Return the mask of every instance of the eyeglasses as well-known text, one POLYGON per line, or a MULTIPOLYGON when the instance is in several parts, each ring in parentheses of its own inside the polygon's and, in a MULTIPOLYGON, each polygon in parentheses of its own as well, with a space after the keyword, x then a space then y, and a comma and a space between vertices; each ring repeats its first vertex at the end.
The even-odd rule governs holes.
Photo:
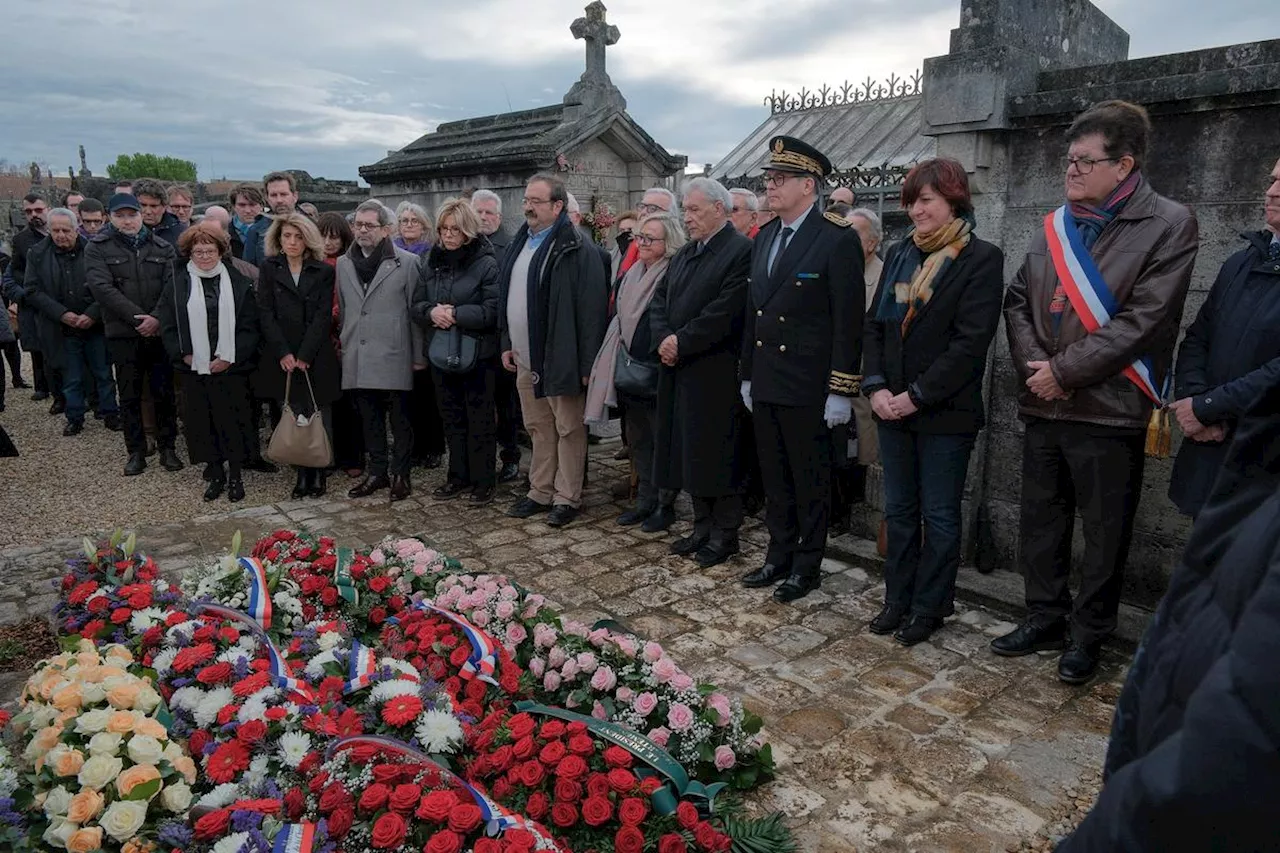
POLYGON ((460 227, 449 225, 451 226, 439 226, 438 230, 441 235, 449 234, 460 235, 464 233, 460 227))
POLYGON ((421 225, 420 221, 415 218, 402 218, 397 221, 400 226, 411 225, 421 225))
POLYGON ((764 181, 768 186, 779 187, 785 184, 787 180, 794 178, 802 178, 807 176, 788 173, 774 173, 764 175, 764 181))
POLYGON ((637 212, 644 214, 650 214, 658 212, 663 212, 663 209, 657 205, 642 202, 637 205, 637 212))
POLYGON ((1074 166, 1079 174, 1083 176, 1091 173, 1096 165, 1101 162, 1118 162, 1119 158, 1106 157, 1102 158, 1078 157, 1073 157, 1069 156, 1063 159, 1068 169, 1074 166))
POLYGON ((641 246, 648 246, 654 243, 665 243, 665 237, 653 237, 649 235, 640 234, 634 238, 636 243, 641 246))
POLYGON ((352 226, 354 231, 376 230, 383 227, 385 227, 377 223, 359 222, 355 222, 352 226))
POLYGON ((538 206, 553 203, 548 199, 539 199, 524 197, 522 201, 524 205, 538 206))

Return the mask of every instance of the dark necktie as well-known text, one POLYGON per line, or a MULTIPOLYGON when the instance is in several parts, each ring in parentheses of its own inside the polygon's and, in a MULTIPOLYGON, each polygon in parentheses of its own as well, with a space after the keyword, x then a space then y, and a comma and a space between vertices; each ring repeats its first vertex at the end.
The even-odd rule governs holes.
POLYGON ((1268 259, 1272 262, 1280 262, 1280 242, 1274 240, 1269 244, 1268 251, 1268 259))
POLYGON ((769 270, 771 276, 777 264, 786 249, 790 239, 794 231, 792 227, 782 227, 779 246, 769 270))

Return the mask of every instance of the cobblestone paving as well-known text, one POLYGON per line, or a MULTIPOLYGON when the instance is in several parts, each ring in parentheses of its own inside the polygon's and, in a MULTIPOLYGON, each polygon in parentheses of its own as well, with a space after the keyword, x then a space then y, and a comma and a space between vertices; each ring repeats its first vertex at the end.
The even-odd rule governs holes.
MULTIPOLYGON (((1124 664, 1118 655, 1109 657, 1098 680, 1081 690, 1058 683, 1052 656, 999 660, 985 649, 990 639, 1013 626, 995 613, 957 603, 957 614, 930 642, 908 649, 864 629, 882 601, 883 585, 866 567, 827 560, 822 590, 793 606, 778 605, 765 592, 741 589, 736 579, 762 559, 766 534, 758 520, 747 523, 742 557, 708 571, 666 552, 670 538, 622 530, 613 522, 619 508, 609 494, 624 472, 607 444, 594 452, 584 518, 559 531, 537 521, 505 518, 503 502, 480 510, 430 500, 429 491, 443 476, 417 477, 415 497, 392 506, 383 495, 354 502, 343 498, 283 502, 220 515, 200 515, 204 505, 195 506, 189 521, 138 526, 139 540, 170 576, 224 549, 238 528, 247 540, 286 524, 325 532, 347 545, 368 545, 391 533, 425 535, 474 570, 502 571, 548 596, 570 615, 589 621, 607 615, 666 645, 691 673, 735 691, 764 718, 779 762, 778 780, 750 797, 752 807, 784 811, 805 853, 864 851, 1000 851, 1013 848, 1044 828, 1069 799, 1068 792, 1093 780, 1101 761, 1124 664)), ((49 609, 54 598, 50 583, 65 556, 78 548, 80 530, 44 545, 0 551, 0 623, 49 609)), ((0 678, 0 700, 12 699, 23 674, 0 678)), ((687 529, 687 514, 673 533, 687 529)))

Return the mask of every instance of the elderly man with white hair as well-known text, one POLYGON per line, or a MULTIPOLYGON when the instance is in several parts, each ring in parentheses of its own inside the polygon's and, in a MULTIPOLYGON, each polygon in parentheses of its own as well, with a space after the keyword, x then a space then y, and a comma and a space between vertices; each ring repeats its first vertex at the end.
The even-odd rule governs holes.
MULTIPOLYGON (((645 191, 641 201, 636 205, 635 214, 641 219, 653 213, 672 211, 676 206, 676 197, 670 190, 660 187, 655 187, 645 191)), ((620 263, 617 274, 619 279, 628 271, 638 258, 638 245, 633 241, 620 263)))
POLYGON ((735 229, 740 233, 749 238, 753 238, 759 230, 757 222, 758 218, 759 200, 753 191, 745 188, 730 188, 733 203, 730 218, 735 229))
MULTIPOLYGON (((505 370, 496 371, 494 395, 497 412, 497 435, 501 465, 497 477, 497 483, 506 483, 514 481, 520 477, 519 464, 522 456, 518 438, 523 425, 518 392, 516 388, 515 375, 505 370)), ((480 221, 480 230, 493 247, 496 259, 501 264, 512 238, 503 227, 503 207, 501 197, 489 189, 480 189, 473 192, 470 202, 480 221)))
POLYGON ((652 331, 661 361, 657 399, 657 436, 653 479, 659 489, 686 490, 693 500, 694 531, 672 544, 671 552, 695 559, 704 569, 722 563, 739 550, 738 531, 742 521, 741 472, 738 463, 742 408, 736 390, 752 243, 729 223, 734 198, 718 181, 699 177, 688 184, 683 197, 683 218, 689 241, 675 254, 650 306, 652 331))

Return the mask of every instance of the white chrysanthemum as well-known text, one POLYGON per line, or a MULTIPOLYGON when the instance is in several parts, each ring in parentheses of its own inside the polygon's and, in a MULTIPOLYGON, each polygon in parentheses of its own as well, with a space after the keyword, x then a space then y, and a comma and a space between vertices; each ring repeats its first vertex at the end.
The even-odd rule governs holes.
POLYGON ((193 712, 193 716, 197 725, 202 728, 208 727, 214 723, 220 711, 227 705, 233 702, 235 698, 231 687, 219 686, 209 690, 201 700, 193 712))
POLYGON ((370 696, 371 701, 377 703, 384 702, 396 697, 417 695, 420 687, 417 683, 401 679, 389 681, 381 682, 373 686, 370 696))
POLYGON ((151 665, 158 675, 162 678, 166 677, 171 670, 173 662, 178 652, 177 648, 167 648, 155 654, 151 665))
POLYGON ((331 651, 323 651, 310 659, 305 669, 305 673, 310 679, 317 680, 322 678, 325 674, 324 665, 328 663, 336 663, 337 659, 331 651))
POLYGON ((221 839, 214 844, 212 849, 213 853, 237 853, 241 848, 249 839, 249 833, 245 832, 233 833, 221 839))
POLYGON ((176 644, 181 645, 182 642, 190 642, 191 639, 197 626, 193 621, 189 621, 172 625, 167 632, 168 639, 176 644))
POLYGON ((407 662, 388 657, 383 657, 378 662, 379 668, 388 667, 392 669, 415 678, 420 678, 420 673, 418 669, 407 662))
POLYGON ((234 783, 223 783, 204 795, 197 801, 196 806, 208 807, 213 809, 224 808, 239 799, 239 786, 234 783))
POLYGON ((10 798, 19 786, 19 777, 14 767, 14 761, 9 749, 0 743, 0 798, 10 798))
POLYGON ((265 755, 258 755, 252 759, 248 769, 241 779, 241 783, 246 792, 252 795, 258 794, 267 778, 269 770, 269 757, 265 755))
POLYGON ((321 650, 326 652, 330 651, 342 643, 343 639, 342 635, 334 631, 325 631, 318 636, 317 641, 317 645, 321 650))
POLYGON ((193 712, 205 695, 204 690, 198 687, 189 685, 176 690, 170 700, 169 705, 173 708, 193 712))
POLYGON ((143 633, 154 625, 163 621, 165 617, 164 611, 154 607, 148 607, 134 612, 130 618, 130 629, 135 633, 143 633))
POLYGON ((307 733, 288 732, 280 736, 279 749, 281 760, 288 766, 296 769, 304 759, 311 748, 311 739, 307 733))
POLYGON ((430 753, 453 752, 463 739, 463 731, 456 717, 443 711, 429 710, 421 715, 415 731, 415 735, 422 749, 430 753))

